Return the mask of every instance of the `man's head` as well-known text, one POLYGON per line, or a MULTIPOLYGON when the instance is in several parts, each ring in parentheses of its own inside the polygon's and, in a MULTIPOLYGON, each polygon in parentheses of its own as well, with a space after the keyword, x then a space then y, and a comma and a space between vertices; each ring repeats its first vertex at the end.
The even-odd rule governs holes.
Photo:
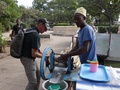
POLYGON ((43 32, 47 31, 47 20, 44 18, 40 18, 39 20, 38 18, 37 25, 36 26, 38 30, 40 33, 45 33, 43 32))
POLYGON ((92 26, 94 26, 94 23, 92 22, 89 24, 92 26))
POLYGON ((21 20, 18 18, 16 21, 17 25, 20 25, 21 24, 21 20))
POLYGON ((78 27, 82 27, 82 24, 83 26, 86 22, 85 23, 86 15, 86 9, 82 7, 80 7, 76 9, 74 16, 74 20, 77 26, 78 27))

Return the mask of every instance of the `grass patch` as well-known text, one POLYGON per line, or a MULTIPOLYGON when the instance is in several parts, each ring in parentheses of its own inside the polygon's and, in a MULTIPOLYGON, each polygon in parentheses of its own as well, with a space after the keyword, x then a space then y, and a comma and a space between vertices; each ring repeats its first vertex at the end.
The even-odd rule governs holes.
POLYGON ((115 68, 120 68, 120 62, 114 61, 105 61, 104 65, 107 66, 111 66, 115 68))

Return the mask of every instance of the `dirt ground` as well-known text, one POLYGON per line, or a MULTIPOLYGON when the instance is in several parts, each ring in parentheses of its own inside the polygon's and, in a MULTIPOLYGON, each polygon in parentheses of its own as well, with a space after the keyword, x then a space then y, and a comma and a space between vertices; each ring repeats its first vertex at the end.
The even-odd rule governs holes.
MULTIPOLYGON (((0 58, 0 90, 24 90, 27 84, 27 79, 25 74, 24 69, 19 59, 14 58, 10 56, 9 51, 9 47, 6 48, 6 53, 2 54, 0 54, 1 55, 4 57, 0 58)), ((72 41, 72 37, 59 36, 55 36, 51 35, 50 38, 47 38, 41 39, 41 50, 44 51, 44 49, 48 46, 50 46, 53 50, 55 53, 59 53, 66 48, 70 46, 70 44, 72 41)), ((40 87, 40 89, 38 90, 43 90, 41 84, 42 86, 43 80, 41 80, 40 87)), ((40 60, 41 59, 37 58, 38 64, 40 67, 40 60)))

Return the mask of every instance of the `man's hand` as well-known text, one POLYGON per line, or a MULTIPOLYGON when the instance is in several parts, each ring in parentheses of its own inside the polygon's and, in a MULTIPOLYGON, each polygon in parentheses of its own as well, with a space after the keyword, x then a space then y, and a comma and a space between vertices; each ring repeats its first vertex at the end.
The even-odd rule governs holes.
POLYGON ((60 56, 63 60, 67 60, 68 59, 68 55, 66 54, 61 54, 60 56))
POLYGON ((50 55, 48 54, 46 54, 46 57, 48 61, 50 55))
POLYGON ((60 56, 61 57, 59 57, 54 61, 61 63, 66 63, 67 61, 67 59, 65 59, 60 56))

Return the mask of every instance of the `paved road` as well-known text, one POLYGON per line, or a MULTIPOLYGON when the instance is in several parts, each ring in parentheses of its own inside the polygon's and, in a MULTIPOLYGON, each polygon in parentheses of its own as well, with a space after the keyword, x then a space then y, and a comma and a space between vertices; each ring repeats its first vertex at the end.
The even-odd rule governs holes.
MULTIPOLYGON (((18 60, 14 58, 11 57, 11 56, 7 56, 2 59, 0 59, 0 90, 24 90, 26 85, 27 85, 27 79, 25 75, 24 69, 22 65, 19 60, 18 58, 18 60)), ((65 48, 70 46, 71 40, 72 42, 72 37, 59 36, 55 36, 51 35, 50 38, 42 39, 41 40, 41 48, 42 52, 45 48, 45 47, 49 46, 55 51, 53 52, 59 53, 65 48)), ((43 90, 41 85, 42 85, 43 80, 41 80, 40 89, 41 90, 43 90)), ((37 58, 38 64, 39 66, 40 61, 41 60, 37 58)))

